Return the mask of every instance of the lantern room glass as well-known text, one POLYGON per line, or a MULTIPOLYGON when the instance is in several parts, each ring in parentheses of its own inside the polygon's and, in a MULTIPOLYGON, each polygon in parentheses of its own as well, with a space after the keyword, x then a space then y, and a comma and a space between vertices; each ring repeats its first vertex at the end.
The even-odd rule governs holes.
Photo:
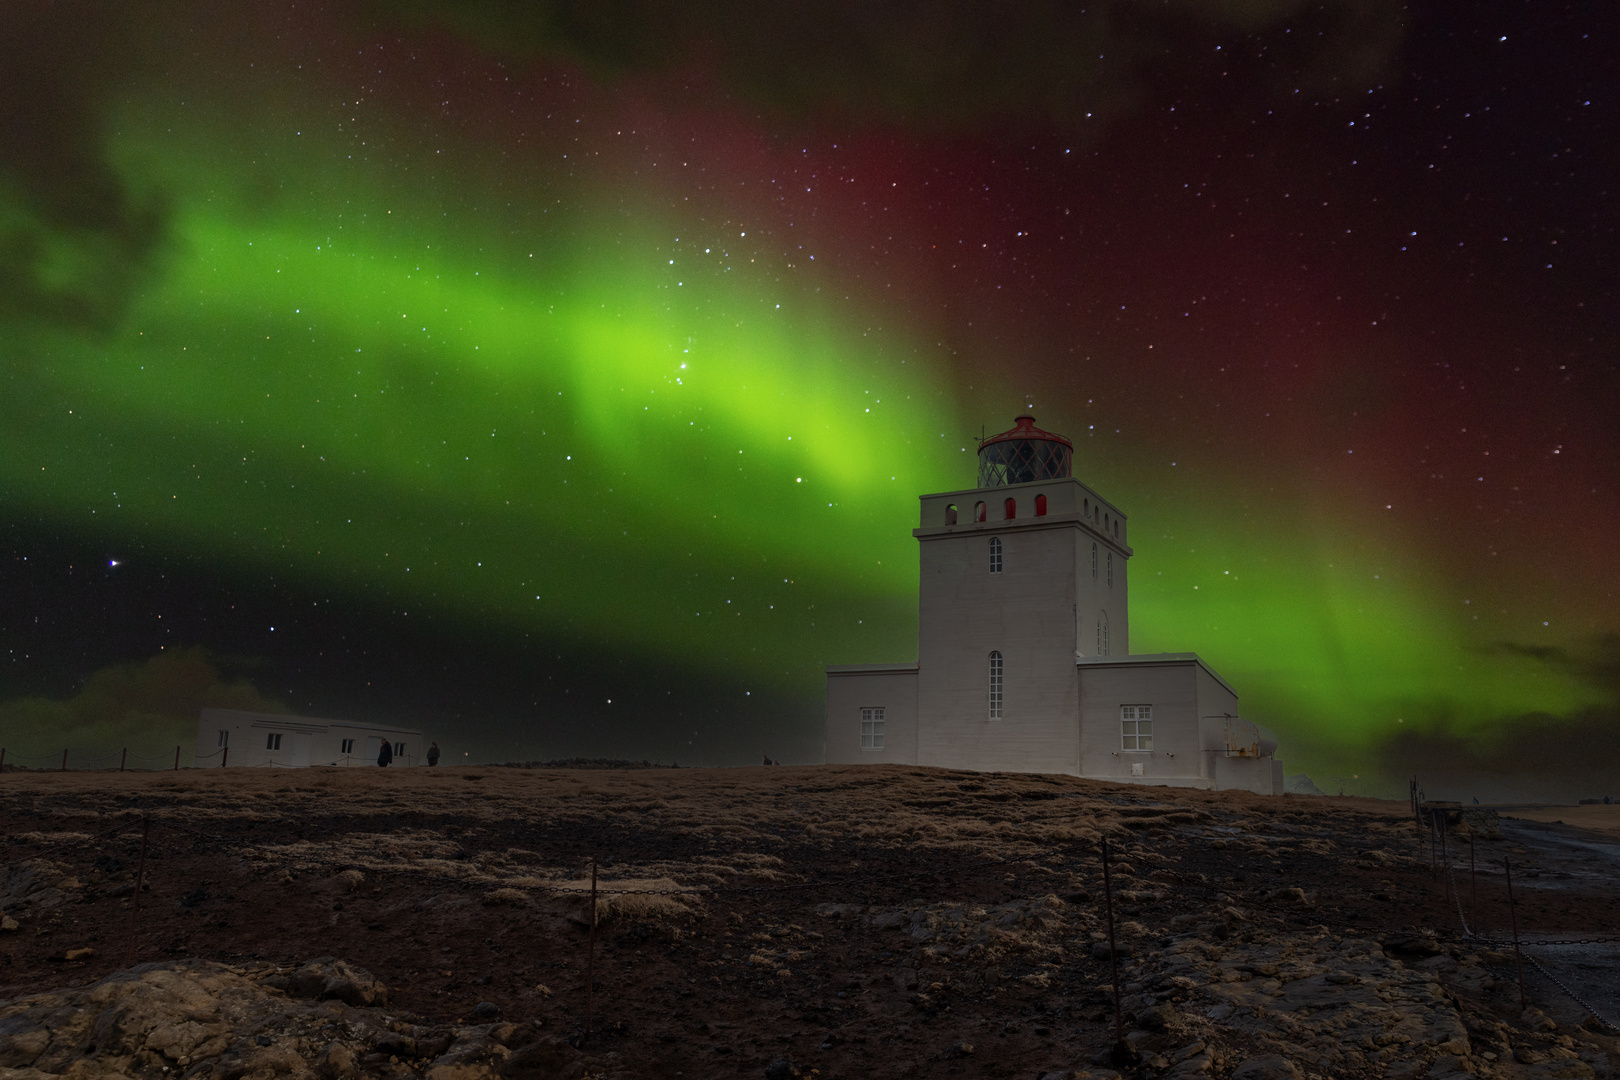
POLYGON ((1072 475, 1072 446, 1047 438, 1013 439, 984 444, 979 451, 978 487, 1004 486, 1043 480, 1065 478, 1072 475))

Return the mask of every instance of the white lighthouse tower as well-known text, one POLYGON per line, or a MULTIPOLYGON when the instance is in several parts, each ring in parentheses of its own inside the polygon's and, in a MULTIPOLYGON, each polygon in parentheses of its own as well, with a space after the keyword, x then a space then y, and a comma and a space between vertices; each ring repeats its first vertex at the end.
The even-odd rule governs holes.
POLYGON ((1019 416, 1012 429, 980 442, 977 487, 920 497, 919 659, 917 663, 844 665, 828 668, 826 760, 837 764, 886 761, 971 769, 1063 773, 1122 781, 1281 792, 1281 766, 1274 759, 1275 743, 1238 714, 1236 692, 1194 653, 1130 655, 1127 563, 1131 556, 1126 518, 1118 507, 1072 475, 1073 447, 1068 438, 1039 429, 1032 416, 1019 416))

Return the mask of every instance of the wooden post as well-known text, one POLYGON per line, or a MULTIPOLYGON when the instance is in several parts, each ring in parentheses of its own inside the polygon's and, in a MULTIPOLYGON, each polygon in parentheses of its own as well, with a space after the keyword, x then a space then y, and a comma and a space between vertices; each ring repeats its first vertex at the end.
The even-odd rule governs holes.
POLYGON ((147 850, 150 821, 149 815, 143 815, 142 840, 132 902, 132 913, 130 933, 130 941, 126 966, 133 966, 136 954, 136 944, 139 926, 139 904, 144 874, 144 866, 147 850))
POLYGON ((228 763, 228 756, 229 748, 228 745, 222 749, 222 755, 221 768, 226 767, 228 763))
POLYGON ((0 768, 3 768, 6 754, 6 748, 0 746, 0 768))
POLYGON ((62 761, 60 771, 66 771, 67 758, 68 754, 68 750, 64 749, 62 757, 62 761))
POLYGON ((593 1002, 594 957, 594 948, 597 919, 597 860, 593 856, 591 866, 590 914, 587 971, 587 1004, 584 1034, 581 1043, 581 1047, 588 1041, 591 1034, 593 1002))
POLYGON ((1504 864, 1510 907, 1510 925, 1512 932, 1517 962, 1518 978, 1521 997, 1521 1010, 1528 1008, 1528 1001, 1524 983, 1523 959, 1516 927, 1516 913, 1511 880, 1510 860, 1504 856, 1504 864))
POLYGON ((174 770, 178 772, 180 752, 180 747, 178 744, 175 751, 174 770))
POLYGON ((1108 936, 1115 1015, 1115 1030, 1116 1038, 1114 1053, 1117 1063, 1122 1063, 1129 1053, 1124 1041, 1123 1026, 1114 920, 1111 901, 1111 880, 1109 870, 1109 856, 1107 840, 1105 836, 1101 842, 1101 851, 1108 936))
POLYGON ((120 767, 120 772, 126 771, 125 768, 127 761, 127 746, 122 751, 120 767))

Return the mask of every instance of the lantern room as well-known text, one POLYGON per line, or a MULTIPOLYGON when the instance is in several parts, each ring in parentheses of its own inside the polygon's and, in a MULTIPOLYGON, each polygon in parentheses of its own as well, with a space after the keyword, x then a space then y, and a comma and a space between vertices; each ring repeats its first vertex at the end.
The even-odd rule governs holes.
POLYGON ((1016 417, 1014 428, 985 439, 979 445, 978 488, 985 488, 1072 477, 1073 444, 1065 437, 1039 429, 1030 415, 1016 417))

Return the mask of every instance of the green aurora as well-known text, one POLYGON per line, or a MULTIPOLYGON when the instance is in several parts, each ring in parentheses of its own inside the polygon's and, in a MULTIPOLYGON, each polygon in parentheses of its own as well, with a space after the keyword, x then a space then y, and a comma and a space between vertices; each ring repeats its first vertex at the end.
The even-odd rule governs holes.
MULTIPOLYGON (((888 297, 790 246, 792 210, 746 199, 729 215, 614 181, 623 163, 522 165, 498 184, 487 167, 399 169, 427 149, 355 161, 351 137, 296 130, 285 102, 267 120, 294 132, 235 139, 225 111, 211 120, 138 98, 119 115, 111 154, 130 190, 164 201, 165 240, 125 310, 103 331, 34 323, 8 334, 0 470, 7 506, 73 534, 199 553, 225 565, 290 574, 340 595, 378 588, 403 610, 431 610, 544 639, 581 638, 801 700, 813 719, 825 663, 915 657, 916 495, 972 484, 971 432, 1034 403, 1044 425, 1077 437, 1076 472, 1132 515, 1133 652, 1198 651, 1236 685, 1251 716, 1277 729, 1308 766, 1438 718, 1481 727, 1511 714, 1576 710, 1596 693, 1558 667, 1506 660, 1454 610, 1452 572, 1414 536, 1287 484, 1262 494, 1235 467, 1207 457, 1168 469, 1154 446, 1103 444, 1078 393, 1025 402, 1031 381, 1009 370, 968 381, 922 316, 895 314, 888 297)), ((40 264, 43 288, 97 287, 95 245, 73 238, 40 264)))

